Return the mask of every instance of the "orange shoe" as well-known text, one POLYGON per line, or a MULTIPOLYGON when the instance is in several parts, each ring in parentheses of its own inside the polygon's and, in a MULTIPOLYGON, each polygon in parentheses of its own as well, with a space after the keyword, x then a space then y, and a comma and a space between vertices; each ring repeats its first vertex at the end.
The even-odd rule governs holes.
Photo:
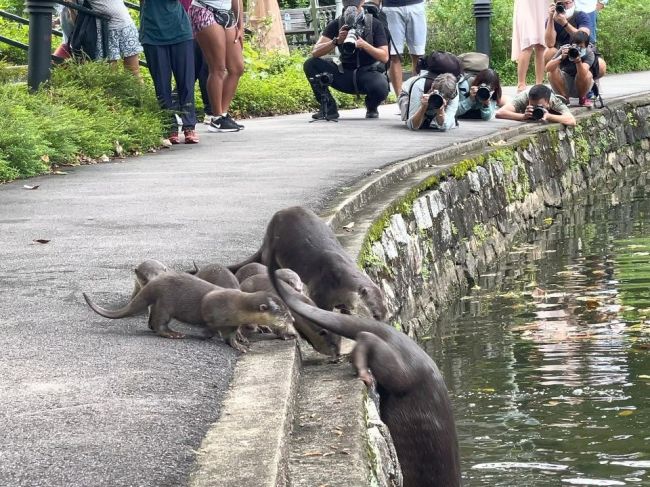
POLYGON ((185 129, 184 131, 185 143, 188 144, 195 144, 199 143, 199 137, 195 130, 193 129, 185 129))

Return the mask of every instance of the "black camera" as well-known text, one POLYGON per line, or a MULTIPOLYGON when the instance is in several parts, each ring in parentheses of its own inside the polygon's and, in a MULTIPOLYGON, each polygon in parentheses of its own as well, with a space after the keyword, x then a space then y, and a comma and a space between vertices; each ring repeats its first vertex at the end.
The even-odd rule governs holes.
POLYGON ((356 48, 356 43, 357 39, 362 35, 356 28, 350 28, 344 41, 339 47, 342 55, 349 56, 355 52, 356 48))
POLYGON ((580 58, 580 52, 577 46, 570 46, 568 50, 568 57, 570 61, 575 61, 580 58))
POLYGON ((437 89, 430 94, 428 101, 428 111, 432 111, 440 109, 444 105, 444 100, 443 96, 438 93, 437 89))
POLYGON ((564 14, 566 10, 564 5, 562 2, 558 2, 555 6, 555 12, 559 14, 564 14))
POLYGON ((317 84, 322 87, 326 87, 330 86, 333 82, 334 78, 332 73, 328 72, 323 72, 315 75, 311 78, 309 78, 309 81, 317 84))
POLYGON ((477 99, 482 102, 484 102, 488 100, 492 95, 492 93, 489 88, 487 84, 483 83, 478 87, 476 94, 477 99))
POLYGON ((532 111, 531 118, 534 120, 541 120, 544 116, 546 112, 546 109, 541 105, 535 105, 532 111))

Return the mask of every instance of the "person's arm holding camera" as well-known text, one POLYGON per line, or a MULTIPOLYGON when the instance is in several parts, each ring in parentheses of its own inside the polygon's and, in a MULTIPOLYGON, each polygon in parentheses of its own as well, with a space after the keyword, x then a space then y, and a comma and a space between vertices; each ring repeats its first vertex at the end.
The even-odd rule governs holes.
POLYGON ((556 16, 555 8, 555 4, 552 4, 549 8, 549 16, 546 23, 545 34, 544 40, 547 48, 551 48, 555 47, 557 36, 555 28, 555 14, 556 16))
POLYGON ((411 130, 419 130, 423 124, 428 105, 429 94, 425 94, 423 91, 423 83, 416 82, 411 89, 408 118, 406 122, 407 127, 411 130))
POLYGON ((517 111, 515 107, 512 103, 507 103, 497 110, 495 116, 499 119, 505 119, 517 121, 523 121, 530 117, 530 113, 526 118, 526 112, 522 113, 517 111))
MULTIPOLYGON (((560 123, 567 126, 575 126, 576 122, 575 118, 568 109, 567 106, 566 112, 558 114, 552 113, 547 110, 542 119, 544 121, 548 123, 560 123)), ((532 112, 532 107, 528 107, 531 108, 531 114, 532 112)))
POLYGON ((546 64, 545 68, 548 73, 558 68, 563 60, 565 60, 568 56, 569 45, 563 45, 558 51, 552 59, 546 64))
POLYGON ((332 38, 322 35, 312 49, 311 53, 312 57, 321 57, 330 53, 334 48, 342 43, 345 39, 347 35, 349 28, 344 25, 339 31, 337 37, 332 38))

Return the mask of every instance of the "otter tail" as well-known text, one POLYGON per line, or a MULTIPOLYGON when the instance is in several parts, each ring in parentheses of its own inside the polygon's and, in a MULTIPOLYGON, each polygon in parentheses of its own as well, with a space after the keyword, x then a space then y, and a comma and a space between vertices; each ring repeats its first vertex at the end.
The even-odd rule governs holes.
POLYGON ((324 310, 306 303, 301 300, 298 293, 277 277, 275 272, 279 267, 276 260, 272 250, 269 259, 268 274, 271 282, 277 293, 290 309, 293 312, 325 329, 340 335, 354 340, 359 332, 366 331, 374 332, 383 325, 379 322, 358 316, 346 315, 324 310))
POLYGON ((135 315, 146 310, 149 304, 144 300, 141 289, 140 292, 124 307, 114 310, 110 310, 99 306, 92 302, 92 301, 86 293, 83 293, 83 297, 91 309, 101 316, 112 319, 117 319, 135 315))
POLYGON ((242 267, 248 264, 253 263, 262 263, 261 260, 262 249, 260 247, 255 253, 245 260, 239 263, 228 266, 226 267, 234 274, 242 267))

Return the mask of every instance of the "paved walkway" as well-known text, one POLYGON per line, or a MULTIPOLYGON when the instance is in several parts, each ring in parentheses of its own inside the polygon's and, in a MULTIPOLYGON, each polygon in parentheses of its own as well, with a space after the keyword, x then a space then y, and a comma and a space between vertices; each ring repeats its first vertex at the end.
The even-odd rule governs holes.
MULTIPOLYGON (((340 123, 309 123, 307 114, 244 121, 246 130, 233 134, 210 134, 202 126, 199 146, 178 146, 150 155, 101 165, 66 169, 68 174, 29 179, 29 185, 41 185, 36 191, 26 191, 22 181, 0 186, 0 393, 0 485, 51 486, 142 486, 185 485, 198 446, 211 423, 218 419, 221 394, 227 389, 237 354, 218 340, 165 340, 152 335, 143 316, 115 321, 103 319, 89 310, 80 294, 86 290, 100 304, 114 305, 127 301, 132 287, 132 267, 146 258, 156 258, 179 270, 192 267, 192 261, 232 263, 248 255, 258 247, 268 218, 280 208, 300 204, 318 211, 356 180, 389 163, 502 130, 515 122, 461 122, 461 127, 448 133, 410 132, 402 127, 395 105, 381 106, 379 120, 364 120, 364 110, 343 111, 340 123), (45 244, 32 243, 36 239, 51 240, 45 244)), ((606 77, 601 84, 606 98, 647 91, 649 72, 606 77)))

